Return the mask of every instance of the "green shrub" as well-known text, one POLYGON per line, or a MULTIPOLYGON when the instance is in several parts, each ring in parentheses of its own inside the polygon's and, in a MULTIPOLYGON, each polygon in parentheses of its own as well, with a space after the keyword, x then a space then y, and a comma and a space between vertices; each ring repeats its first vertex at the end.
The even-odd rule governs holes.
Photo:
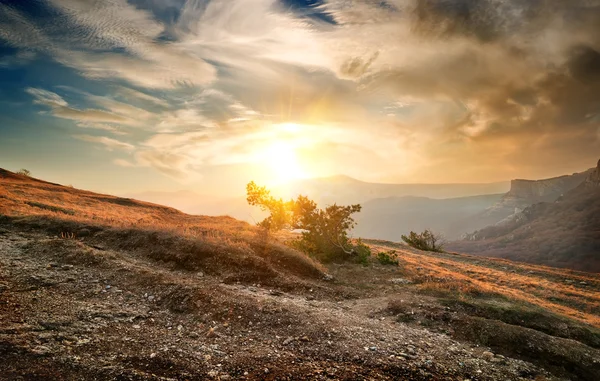
POLYGON ((410 246, 420 250, 438 252, 443 252, 444 239, 443 239, 442 235, 435 233, 428 229, 419 234, 411 231, 408 236, 402 235, 401 239, 410 246))
MULTIPOLYGON (((270 216, 257 224, 266 231, 275 231, 283 229, 303 229, 301 238, 292 244, 296 248, 324 262, 357 259, 364 262, 368 247, 359 242, 357 246, 353 245, 348 235, 349 230, 353 228, 355 224, 352 214, 360 212, 361 208, 360 204, 341 206, 336 204, 330 205, 323 209, 317 207, 316 203, 305 196, 299 196, 295 199, 287 201, 273 197, 267 188, 258 186, 253 181, 247 184, 247 201, 251 205, 260 207, 264 211, 268 211, 270 216)), ((370 256, 370 249, 367 254, 370 256)))
POLYGON ((366 266, 369 262, 369 260, 371 256, 371 250, 368 246, 363 243, 361 239, 358 239, 357 243, 354 247, 354 252, 356 253, 356 257, 358 262, 359 263, 366 266))
POLYGON ((399 263, 396 252, 394 250, 387 252, 380 252, 377 254, 377 258, 380 264, 385 265, 393 265, 398 267, 399 263))

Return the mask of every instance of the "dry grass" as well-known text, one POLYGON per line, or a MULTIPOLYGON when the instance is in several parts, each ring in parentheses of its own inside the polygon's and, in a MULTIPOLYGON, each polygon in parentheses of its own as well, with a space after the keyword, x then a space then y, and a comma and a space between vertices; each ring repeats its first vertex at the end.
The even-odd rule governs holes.
POLYGON ((13 223, 39 228, 57 236, 80 237, 81 231, 92 230, 101 233, 102 239, 115 245, 136 245, 149 256, 159 260, 169 260, 187 264, 196 269, 198 264, 210 257, 219 257, 218 264, 214 260, 210 263, 216 266, 241 267, 243 263, 251 268, 270 266, 289 271, 297 271, 297 275, 314 277, 324 273, 324 269, 319 263, 297 251, 283 245, 274 240, 265 241, 254 226, 227 216, 218 217, 189 215, 172 208, 136 200, 94 193, 18 175, 0 169, 0 214, 9 217, 13 223))
POLYGON ((414 281, 422 291, 437 294, 452 294, 460 299, 476 296, 497 296, 538 306, 553 313, 586 323, 600 328, 600 275, 552 268, 547 267, 452 253, 436 253, 424 252, 401 246, 376 242, 371 244, 375 252, 389 250, 391 246, 396 250, 406 277, 414 281))

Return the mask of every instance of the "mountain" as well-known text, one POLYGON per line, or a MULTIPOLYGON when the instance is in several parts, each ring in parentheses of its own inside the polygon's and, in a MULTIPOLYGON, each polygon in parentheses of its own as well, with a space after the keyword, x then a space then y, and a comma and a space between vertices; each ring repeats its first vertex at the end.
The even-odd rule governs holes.
POLYGON ((478 215, 472 217, 473 223, 478 220, 481 227, 497 223, 520 212, 526 207, 539 202, 551 202, 581 184, 593 170, 593 168, 583 172, 551 178, 539 180, 528 180, 520 179, 512 180, 509 192, 504 195, 501 200, 478 215))
POLYGON ((450 243, 447 247, 453 250, 474 254, 499 257, 560 267, 565 267, 589 271, 600 272, 600 161, 596 168, 586 172, 586 176, 580 184, 552 202, 542 202, 531 205, 497 224, 486 227, 466 236, 464 240, 450 243))
POLYGON ((334 177, 307 179, 299 181, 274 189, 274 194, 287 198, 300 194, 306 195, 323 205, 332 203, 343 204, 364 203, 370 200, 395 197, 414 196, 439 199, 444 198, 453 198, 503 193, 509 190, 509 182, 453 184, 393 184, 364 182, 347 176, 332 176, 334 177))
MULTIPOLYGON (((430 229, 442 234, 449 240, 458 239, 473 231, 498 223, 533 204, 544 201, 553 201, 563 194, 578 186, 593 169, 584 172, 540 180, 511 180, 510 189, 506 194, 487 194, 465 197, 436 199, 415 194, 411 196, 379 198, 362 203, 363 209, 356 217, 358 224, 354 231, 355 236, 398 241, 402 234, 430 229)), ((372 187, 381 191, 393 190, 397 192, 417 191, 439 195, 458 190, 459 188, 438 185, 430 187, 398 185, 394 188, 386 189, 372 187)), ((336 178, 333 182, 342 182, 356 190, 366 185, 357 185, 356 180, 336 178)), ((462 188, 461 192, 476 190, 486 191, 495 188, 491 185, 484 187, 462 188)))
POLYGON ((463 233, 477 229, 483 226, 479 220, 472 217, 481 213, 502 198, 504 194, 493 194, 467 197, 442 199, 434 199, 423 197, 408 196, 377 199, 368 201, 362 204, 362 211, 356 215, 357 225, 353 231, 355 236, 396 241, 400 240, 402 234, 406 234, 411 231, 422 231, 426 229, 430 229, 443 234, 448 239, 458 239, 463 233))

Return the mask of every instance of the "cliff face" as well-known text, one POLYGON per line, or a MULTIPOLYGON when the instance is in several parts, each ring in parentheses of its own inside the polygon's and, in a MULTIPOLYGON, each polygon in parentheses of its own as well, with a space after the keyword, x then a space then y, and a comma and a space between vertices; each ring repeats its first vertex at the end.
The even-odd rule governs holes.
POLYGON ((596 169, 591 169, 587 171, 548 179, 538 180, 529 180, 517 179, 511 181, 511 189, 499 202, 486 210, 485 214, 489 217, 495 217, 497 222, 503 221, 506 218, 518 213, 530 205, 540 202, 552 202, 556 200, 564 194, 576 188, 586 180, 596 169))
POLYGON ((600 186, 600 160, 599 160, 596 168, 590 171, 588 176, 584 182, 584 183, 580 185, 587 188, 600 186))
POLYGON ((519 179, 511 181, 511 190, 506 194, 505 199, 514 199, 528 202, 530 204, 543 201, 550 202, 584 182, 593 170, 589 170, 584 172, 547 179, 541 180, 525 180, 519 179))
MULTIPOLYGON (((512 198, 505 197, 499 204, 508 200, 514 202, 524 202, 527 198, 544 197, 543 193, 560 183, 568 188, 560 189, 560 185, 546 195, 565 189, 564 194, 549 202, 537 202, 495 224, 465 235, 463 241, 451 243, 447 247, 453 250, 474 254, 479 254, 562 267, 568 267, 579 270, 600 272, 600 161, 597 167, 584 173, 585 177, 581 183, 573 189, 568 190, 570 179, 562 179, 542 185, 546 188, 540 188, 538 184, 527 184, 527 188, 516 189, 518 192, 509 192, 512 198), (543 189, 538 193, 534 192, 543 189)), ((582 174, 576 174, 576 179, 582 174)))

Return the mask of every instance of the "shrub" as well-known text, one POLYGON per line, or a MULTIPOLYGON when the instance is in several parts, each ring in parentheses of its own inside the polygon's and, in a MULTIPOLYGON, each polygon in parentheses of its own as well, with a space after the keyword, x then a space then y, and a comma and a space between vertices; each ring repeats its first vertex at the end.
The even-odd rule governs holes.
POLYGON ((377 254, 377 258, 380 264, 385 265, 393 265, 398 267, 399 263, 396 252, 394 250, 387 252, 380 252, 377 254))
POLYGON ((30 177, 31 176, 31 172, 29 170, 25 169, 21 169, 16 173, 19 175, 30 177))
POLYGON ((443 252, 443 246, 445 242, 442 235, 435 233, 428 229, 419 234, 411 231, 408 236, 402 235, 401 239, 410 246, 420 250, 438 252, 443 252))
POLYGON ((357 243, 354 248, 354 250, 356 253, 357 257, 357 261, 361 264, 365 266, 368 265, 369 260, 371 256, 371 250, 368 246, 363 243, 361 239, 358 239, 357 243))
POLYGON ((342 206, 335 204, 328 206, 324 209, 318 208, 316 203, 305 196, 298 196, 296 200, 286 201, 274 198, 266 187, 260 187, 252 181, 246 186, 248 203, 270 213, 266 219, 257 224, 267 232, 280 230, 286 228, 303 230, 301 238, 292 244, 296 248, 320 260, 325 262, 358 257, 359 261, 364 261, 361 256, 365 256, 367 247, 359 241, 358 245, 353 245, 348 235, 348 231, 354 227, 355 223, 351 215, 361 210, 361 205, 357 204, 346 206, 342 206))

